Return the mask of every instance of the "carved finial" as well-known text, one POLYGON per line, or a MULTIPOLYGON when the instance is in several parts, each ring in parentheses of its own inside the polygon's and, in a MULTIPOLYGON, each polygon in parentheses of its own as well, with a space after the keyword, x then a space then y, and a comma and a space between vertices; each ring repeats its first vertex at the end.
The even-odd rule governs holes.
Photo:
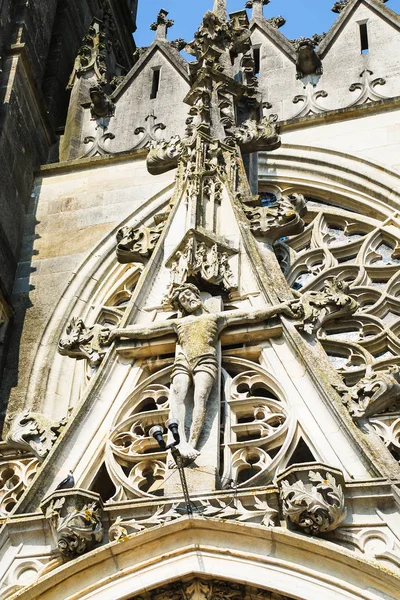
POLYGON ((246 3, 246 8, 252 8, 253 10, 252 14, 252 18, 263 18, 263 7, 269 4, 270 0, 248 0, 246 3))
POLYGON ((214 4, 213 11, 222 21, 226 21, 227 13, 226 0, 214 0, 214 4))
POLYGON ((169 13, 165 9, 161 9, 157 17, 157 21, 153 23, 150 27, 151 30, 156 31, 156 39, 166 40, 167 35, 167 30, 174 25, 174 21, 166 18, 169 13))

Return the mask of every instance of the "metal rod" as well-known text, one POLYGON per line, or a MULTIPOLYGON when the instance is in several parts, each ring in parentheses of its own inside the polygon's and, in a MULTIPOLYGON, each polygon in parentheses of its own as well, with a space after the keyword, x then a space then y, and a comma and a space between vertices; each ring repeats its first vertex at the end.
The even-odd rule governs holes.
POLYGON ((171 446, 171 452, 173 457, 178 468, 186 506, 186 510, 188 515, 193 515, 193 510, 192 510, 190 498, 188 489, 184 470, 182 457, 178 449, 174 446, 171 446))

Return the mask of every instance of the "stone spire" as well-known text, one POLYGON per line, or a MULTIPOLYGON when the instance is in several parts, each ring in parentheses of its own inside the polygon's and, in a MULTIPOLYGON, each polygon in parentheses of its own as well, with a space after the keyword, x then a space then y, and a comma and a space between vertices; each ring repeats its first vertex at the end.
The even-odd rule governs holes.
POLYGON ((151 30, 156 31, 156 40, 166 40, 167 36, 167 30, 174 25, 174 21, 166 18, 169 13, 165 9, 161 9, 157 17, 157 21, 153 23, 150 27, 151 30))
POLYGON ((214 0, 214 4, 213 11, 222 21, 226 21, 227 13, 226 0, 214 0))
POLYGON ((252 18, 263 18, 263 6, 269 4, 270 0, 248 0, 246 3, 246 8, 252 8, 253 10, 252 14, 252 18))

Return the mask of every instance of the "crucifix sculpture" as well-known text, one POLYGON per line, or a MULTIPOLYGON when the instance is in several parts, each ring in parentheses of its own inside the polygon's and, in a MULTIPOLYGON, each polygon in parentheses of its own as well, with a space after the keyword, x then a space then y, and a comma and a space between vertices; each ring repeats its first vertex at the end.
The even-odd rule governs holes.
POLYGON ((174 333, 177 337, 178 346, 171 374, 170 417, 179 419, 181 441, 179 448, 182 456, 190 461, 196 459, 199 454, 198 443, 205 424, 208 400, 219 370, 217 351, 220 333, 227 327, 250 323, 258 323, 279 315, 295 318, 302 317, 302 308, 300 302, 295 301, 250 311, 235 310, 210 313, 202 302, 199 289, 193 284, 187 283, 175 289, 170 301, 182 313, 181 317, 154 323, 146 326, 134 325, 121 329, 117 328, 103 333, 103 343, 109 343, 118 339, 148 340, 174 333), (192 414, 189 432, 185 431, 189 409, 192 414), (189 406, 190 402, 189 392, 193 386, 193 406, 189 406))

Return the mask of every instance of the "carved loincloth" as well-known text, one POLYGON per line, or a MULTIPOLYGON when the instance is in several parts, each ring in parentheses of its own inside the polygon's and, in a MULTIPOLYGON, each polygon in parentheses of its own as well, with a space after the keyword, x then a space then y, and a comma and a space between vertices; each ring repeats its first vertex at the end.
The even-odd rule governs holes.
POLYGON ((206 354, 190 360, 182 353, 179 353, 176 358, 173 367, 171 375, 171 381, 177 374, 186 374, 192 377, 198 372, 209 373, 215 380, 218 372, 218 362, 216 356, 210 354, 206 354))

